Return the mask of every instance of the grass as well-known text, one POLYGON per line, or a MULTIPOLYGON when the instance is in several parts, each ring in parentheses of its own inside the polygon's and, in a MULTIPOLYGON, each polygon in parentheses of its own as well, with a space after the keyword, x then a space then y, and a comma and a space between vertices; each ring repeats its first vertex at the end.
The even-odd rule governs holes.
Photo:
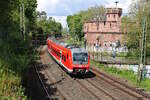
POLYGON ((138 86, 136 82, 137 82, 137 78, 138 78, 136 74, 133 73, 135 72, 128 70, 121 70, 114 67, 108 67, 102 64, 98 63, 94 61, 91 61, 91 66, 95 66, 99 68, 100 70, 104 70, 103 71, 108 73, 114 76, 116 76, 122 78, 126 80, 128 80, 128 82, 135 86, 137 86, 144 89, 148 91, 150 91, 150 79, 146 79, 146 78, 142 80, 142 81, 138 86))
MULTIPOLYGON (((140 58, 133 56, 127 56, 130 54, 126 52, 119 52, 121 53, 117 53, 116 56, 117 57, 121 57, 129 59, 135 59, 135 60, 140 58)), ((97 55, 108 56, 112 57, 112 53, 110 52, 97 52, 99 53, 95 52, 89 52, 95 54, 95 55, 99 54, 97 55)))
POLYGON ((12 100, 18 100, 22 99, 26 100, 27 98, 24 94, 24 88, 22 88, 21 84, 20 86, 21 81, 21 77, 19 75, 15 75, 15 73, 8 69, 4 68, 3 69, 1 64, 0 67, 1 65, 0 74, 1 79, 0 77, 0 84, 1 82, 0 87, 0 99, 3 100, 7 100, 5 99, 12 100))

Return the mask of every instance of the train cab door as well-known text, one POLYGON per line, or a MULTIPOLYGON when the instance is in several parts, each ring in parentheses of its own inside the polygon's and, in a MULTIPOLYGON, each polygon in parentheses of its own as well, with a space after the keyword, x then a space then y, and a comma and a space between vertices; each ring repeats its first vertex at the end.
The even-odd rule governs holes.
POLYGON ((60 63, 62 63, 62 51, 60 51, 60 63))

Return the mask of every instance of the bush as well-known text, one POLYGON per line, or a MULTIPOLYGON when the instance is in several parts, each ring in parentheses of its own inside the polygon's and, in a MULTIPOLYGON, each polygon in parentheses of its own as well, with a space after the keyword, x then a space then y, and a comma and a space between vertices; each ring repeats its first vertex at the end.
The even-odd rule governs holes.
POLYGON ((30 54, 30 50, 28 42, 24 41, 21 40, 23 39, 16 37, 12 37, 8 39, 4 41, 5 40, 0 40, 0 74, 0 99, 3 100, 7 99, 12 100, 18 100, 22 99, 24 100, 28 98, 24 95, 24 89, 21 84, 22 77, 22 72, 27 68, 28 68, 30 61, 31 63, 31 58, 32 58, 30 54))

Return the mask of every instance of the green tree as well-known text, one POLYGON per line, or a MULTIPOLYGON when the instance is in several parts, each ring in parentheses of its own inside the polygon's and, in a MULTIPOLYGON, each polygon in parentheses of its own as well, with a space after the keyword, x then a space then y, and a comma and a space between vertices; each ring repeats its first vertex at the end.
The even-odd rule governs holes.
POLYGON ((78 40, 81 41, 84 36, 83 29, 83 24, 87 21, 93 21, 97 22, 97 29, 99 26, 99 22, 101 21, 105 21, 106 19, 106 15, 105 17, 106 13, 105 8, 102 6, 96 6, 92 7, 87 9, 89 10, 81 11, 80 12, 76 14, 71 16, 72 15, 67 16, 67 22, 69 29, 69 34, 74 38, 76 39, 74 40, 78 40))
POLYGON ((29 41, 23 41, 22 35, 21 35, 19 31, 20 27, 20 6, 22 2, 24 3, 25 7, 25 11, 26 27, 27 31, 31 31, 32 29, 33 28, 29 25, 33 24, 34 20, 32 19, 36 18, 34 14, 34 12, 36 8, 36 0, 1 0, 0 3, 0 52, 0 77, 1 75, 0 81, 1 85, 0 83, 0 98, 3 99, 7 99, 11 100, 16 99, 27 99, 24 94, 24 90, 21 85, 21 78, 23 74, 22 73, 24 70, 28 68, 29 64, 31 61, 32 56, 30 52, 32 51, 30 48, 29 41), (35 7, 34 5, 35 3, 35 7))
POLYGON ((76 39, 77 40, 81 41, 81 40, 84 35, 82 29, 83 24, 82 17, 79 15, 72 15, 74 16, 69 16, 67 17, 67 21, 69 29, 69 31, 70 35, 76 39))
POLYGON ((144 2, 144 1, 139 0, 137 1, 135 3, 135 1, 130 5, 129 14, 127 16, 123 17, 122 22, 122 28, 123 30, 126 29, 127 37, 127 44, 128 48, 133 50, 134 49, 139 52, 140 50, 141 44, 141 40, 143 29, 143 24, 144 20, 148 20, 146 21, 147 23, 147 33, 146 31, 147 39, 146 46, 147 52, 147 56, 150 56, 150 51, 149 53, 150 47, 150 23, 148 23, 150 20, 150 9, 149 11, 150 6, 148 5, 150 5, 150 1, 149 0, 144 2))
POLYGON ((32 31, 34 31, 36 27, 36 10, 37 4, 37 0, 24 0, 25 8, 25 15, 27 19, 27 32, 32 31))
POLYGON ((62 29, 62 34, 68 34, 69 32, 68 33, 68 29, 69 28, 65 27, 62 29))
POLYGON ((42 11, 43 12, 37 12, 37 16, 38 20, 37 18, 37 24, 38 28, 42 29, 43 33, 48 34, 54 33, 61 34, 62 27, 61 23, 57 22, 51 17, 47 18, 46 12, 42 11))
POLYGON ((12 15, 15 15, 17 7, 18 3, 19 4, 18 0, 12 0, 14 1, 8 0, 3 0, 1 1, 0 2, 0 20, 1 18, 0 23, 0 38, 2 39, 6 39, 4 38, 8 37, 9 33, 13 31, 15 29, 12 29, 16 26, 14 26, 15 24, 13 20, 14 20, 14 16, 12 15))

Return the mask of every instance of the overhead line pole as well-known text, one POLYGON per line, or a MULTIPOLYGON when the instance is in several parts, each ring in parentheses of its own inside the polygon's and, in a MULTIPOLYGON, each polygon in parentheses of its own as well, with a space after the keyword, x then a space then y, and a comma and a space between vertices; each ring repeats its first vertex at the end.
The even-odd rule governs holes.
POLYGON ((26 37, 24 36, 26 36, 25 32, 26 34, 25 29, 25 17, 24 4, 22 2, 20 5, 20 33, 23 35, 24 41, 26 37))
POLYGON ((24 40, 26 39, 26 35, 25 32, 26 34, 25 29, 25 15, 24 4, 22 4, 23 10, 23 28, 24 40))
MULTIPOLYGON (((140 63, 138 69, 138 81, 136 82, 141 83, 141 82, 143 78, 143 74, 145 73, 143 73, 145 70, 146 56, 146 39, 147 25, 147 18, 146 15, 143 19, 142 30, 141 45, 141 49, 140 56, 140 63)), ((143 11, 144 13, 144 9, 143 7, 143 11)), ((144 8, 144 3, 143 6, 144 8)))

